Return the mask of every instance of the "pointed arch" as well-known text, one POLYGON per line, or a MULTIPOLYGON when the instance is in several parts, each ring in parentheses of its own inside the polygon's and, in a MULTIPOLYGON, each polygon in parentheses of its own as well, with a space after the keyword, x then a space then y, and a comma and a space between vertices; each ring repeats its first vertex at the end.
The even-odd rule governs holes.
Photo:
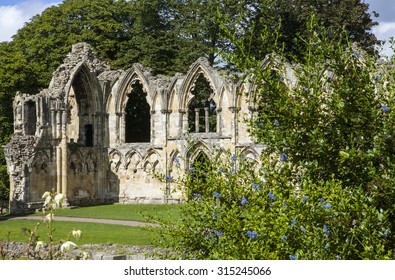
POLYGON ((69 142, 74 142, 89 147, 94 146, 96 139, 94 139, 94 131, 99 128, 96 125, 96 120, 94 119, 97 112, 101 110, 100 93, 100 88, 96 76, 93 75, 85 63, 81 62, 73 70, 68 83, 65 88, 65 100, 67 111, 67 138, 69 142))
POLYGON ((191 168, 194 161, 199 153, 203 153, 207 155, 207 156, 209 159, 211 155, 211 151, 204 142, 200 141, 198 141, 187 150, 186 155, 187 164, 189 168, 191 168))
POLYGON ((32 171, 33 167, 34 168, 37 170, 42 170, 47 171, 48 168, 49 158, 47 154, 44 150, 39 150, 30 161, 28 165, 29 167, 29 171, 32 171))
POLYGON ((160 162, 161 157, 160 156, 158 152, 154 149, 149 149, 146 154, 143 160, 143 168, 147 173, 147 171, 151 171, 154 172, 159 170, 157 169, 161 169, 160 162))
POLYGON ((123 159, 122 153, 119 151, 115 149, 112 149, 109 153, 109 163, 110 169, 114 172, 118 172, 119 168, 122 163, 123 159))
POLYGON ((150 86, 148 80, 145 75, 150 75, 150 73, 146 73, 140 64, 136 64, 127 71, 119 81, 119 85, 116 93, 115 94, 115 101, 116 127, 119 132, 119 141, 122 143, 134 143, 151 142, 152 126, 151 114, 155 92, 150 86))
POLYGON ((124 168, 127 169, 128 169, 134 172, 137 172, 137 170, 142 161, 142 156, 137 150, 133 149, 131 150, 130 150, 125 154, 124 161, 124 168))

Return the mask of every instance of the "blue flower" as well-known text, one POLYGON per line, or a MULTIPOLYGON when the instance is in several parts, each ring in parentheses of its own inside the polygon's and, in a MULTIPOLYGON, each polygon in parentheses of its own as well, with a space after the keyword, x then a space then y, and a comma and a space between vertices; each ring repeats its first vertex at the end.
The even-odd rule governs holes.
POLYGON ((269 192, 268 196, 270 199, 275 200, 276 198, 274 194, 270 193, 269 192))
POLYGON ((323 198, 318 199, 322 202, 323 202, 327 201, 323 198))
POLYGON ((212 215, 213 219, 216 220, 217 218, 217 213, 213 212, 212 215))
POLYGON ((296 223, 296 220, 294 219, 291 220, 291 224, 293 227, 296 223))
POLYGON ((303 203, 306 203, 307 199, 306 195, 305 197, 304 195, 302 199, 303 203))
POLYGON ((278 120, 274 120, 274 124, 278 129, 280 126, 278 120))
POLYGON ((327 213, 329 210, 332 206, 330 203, 325 203, 323 204, 322 205, 322 206, 325 210, 327 213))
POLYGON ((167 176, 166 177, 166 181, 172 182, 173 181, 173 177, 169 175, 167 176))
POLYGON ((353 54, 353 56, 357 57, 358 59, 360 55, 359 54, 357 51, 354 51, 353 54))
POLYGON ((287 236, 285 235, 284 234, 281 238, 281 240, 286 241, 287 240, 287 236))
POLYGON ((261 189, 260 185, 254 182, 252 184, 253 189, 257 191, 259 191, 261 189))
POLYGON ((225 171, 221 169, 219 169, 218 172, 222 174, 226 172, 225 171))
POLYGON ((383 234, 385 238, 387 238, 389 234, 389 230, 387 228, 383 234))
POLYGON ((257 232, 253 231, 247 231, 247 235, 251 238, 253 239, 257 238, 257 232))
POLYGON ((306 229, 302 226, 300 226, 300 230, 304 233, 306 233, 306 229))
POLYGON ((193 196, 196 198, 201 198, 201 194, 197 193, 193 193, 193 196))
POLYGON ((233 154, 231 157, 232 164, 235 164, 236 158, 237 157, 233 154))
POLYGON ((282 163, 286 161, 287 160, 287 156, 286 153, 284 153, 280 156, 280 160, 282 163))
POLYGON ((290 260, 297 260, 297 257, 293 255, 289 255, 290 260))
POLYGON ((324 247, 325 250, 328 250, 329 248, 329 244, 326 244, 324 247))
POLYGON ((173 157, 173 162, 177 164, 180 164, 180 162, 177 156, 175 154, 173 157))
POLYGON ((248 204, 248 200, 244 197, 242 197, 241 204, 242 205, 248 204))
POLYGON ((328 235, 330 232, 329 228, 325 225, 323 227, 323 231, 324 235, 328 235))
POLYGON ((384 105, 380 108, 385 112, 390 112, 390 108, 387 106, 384 105))
POLYGON ((214 230, 214 234, 219 237, 223 236, 223 233, 220 231, 214 230))
POLYGON ((219 198, 223 195, 217 192, 215 192, 213 193, 214 197, 219 198))

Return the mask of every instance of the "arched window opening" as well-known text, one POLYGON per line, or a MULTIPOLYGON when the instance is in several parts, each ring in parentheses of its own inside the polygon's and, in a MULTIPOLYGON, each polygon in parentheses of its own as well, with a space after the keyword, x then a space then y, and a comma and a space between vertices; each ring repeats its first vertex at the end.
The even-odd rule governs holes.
POLYGON ((32 101, 29 101, 24 104, 24 108, 25 112, 24 111, 25 116, 25 120, 27 120, 25 127, 25 135, 35 135, 36 131, 36 124, 37 120, 36 109, 36 103, 32 101))
POLYGON ((94 144, 94 119, 95 109, 94 94, 91 87, 89 75, 86 69, 83 66, 75 76, 67 98, 68 105, 67 116, 67 129, 66 127, 67 138, 70 143, 75 143, 81 146, 92 147, 94 144))
POLYGON ((205 78, 203 74, 200 74, 195 83, 194 89, 192 91, 193 97, 189 104, 188 109, 188 113, 189 133, 203 133, 216 132, 217 122, 217 117, 216 104, 212 98, 214 92, 210 85, 209 81, 205 78))
POLYGON ((211 168, 210 162, 208 156, 203 152, 199 152, 195 159, 193 161, 191 165, 191 181, 195 183, 192 184, 193 188, 189 190, 190 197, 192 198, 196 196, 205 195, 206 195, 206 187, 207 179, 206 181, 207 174, 211 168))
POLYGON ((142 84, 141 85, 138 81, 132 85, 132 89, 128 96, 128 100, 125 109, 125 143, 129 143, 150 142, 150 128, 151 124, 150 107, 146 99, 147 94, 144 92, 142 84))

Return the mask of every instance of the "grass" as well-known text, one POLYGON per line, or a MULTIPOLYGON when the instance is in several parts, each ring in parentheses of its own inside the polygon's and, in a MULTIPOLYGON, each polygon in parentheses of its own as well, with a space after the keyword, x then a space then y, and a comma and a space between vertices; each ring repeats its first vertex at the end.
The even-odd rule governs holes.
POLYGON ((162 218, 172 222, 178 221, 180 214, 180 205, 174 204, 164 205, 166 204, 114 204, 112 205, 106 205, 83 207, 67 209, 59 209, 55 211, 57 216, 77 217, 96 218, 120 220, 127 220, 149 222, 156 218, 162 218))
MULTIPOLYGON (((61 240, 65 240, 69 239, 78 244, 110 244, 135 245, 139 246, 146 245, 151 245, 155 234, 148 228, 134 227, 93 223, 55 221, 53 225, 55 229, 54 236, 55 243, 57 243, 61 240), (77 242, 68 234, 74 229, 78 229, 82 231, 82 236, 77 242)), ((29 237, 22 229, 25 228, 32 230, 38 221, 28 220, 7 220, 0 222, 0 240, 8 240, 8 233, 10 233, 9 238, 10 241, 23 242, 27 242, 29 237)), ((49 242, 48 231, 45 224, 42 224, 39 229, 40 241, 49 242)))
MULTIPOLYGON (((95 223, 56 221, 55 217, 54 227, 56 228, 54 235, 55 240, 66 239, 72 229, 78 229, 82 231, 83 235, 77 244, 106 244, 110 243, 114 244, 133 245, 152 245, 154 234, 149 228, 133 227, 117 225, 111 225, 95 223)), ((79 217, 92 218, 152 222, 156 219, 164 219, 171 222, 175 222, 179 219, 181 210, 180 205, 136 204, 114 204, 112 205, 104 205, 98 206, 82 207, 71 209, 59 209, 55 211, 55 216, 79 217)), ((10 241, 25 242, 28 240, 28 236, 21 233, 22 228, 33 229, 37 222, 32 220, 11 220, 0 221, 0 240, 7 240, 8 231, 10 234, 10 241)), ((40 226, 40 234, 44 241, 48 240, 46 227, 44 224, 40 226)), ((34 215, 42 215, 42 213, 38 213, 34 215)))

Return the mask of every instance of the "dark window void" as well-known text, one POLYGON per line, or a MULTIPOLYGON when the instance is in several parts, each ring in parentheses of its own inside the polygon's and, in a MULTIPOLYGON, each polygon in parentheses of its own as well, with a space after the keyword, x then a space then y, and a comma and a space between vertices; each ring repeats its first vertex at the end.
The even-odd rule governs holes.
POLYGON ((85 146, 88 147, 92 147, 93 145, 93 126, 91 124, 87 124, 86 126, 85 124, 85 146))
POLYGON ((142 84, 138 82, 132 85, 132 90, 128 97, 128 101, 126 105, 125 112, 125 143, 150 142, 150 126, 151 124, 150 107, 146 99, 146 94, 143 89, 142 84))
POLYGON ((192 92, 194 96, 189 104, 188 109, 188 115, 189 133, 203 133, 216 132, 217 121, 217 117, 216 104, 212 98, 213 94, 213 91, 204 75, 200 74, 195 83, 195 86, 192 92))
POLYGON ((25 126, 25 135, 35 135, 36 131, 36 124, 37 120, 36 111, 36 103, 32 101, 29 101, 24 104, 24 108, 25 112, 24 111, 25 117, 24 115, 26 125, 25 126))

